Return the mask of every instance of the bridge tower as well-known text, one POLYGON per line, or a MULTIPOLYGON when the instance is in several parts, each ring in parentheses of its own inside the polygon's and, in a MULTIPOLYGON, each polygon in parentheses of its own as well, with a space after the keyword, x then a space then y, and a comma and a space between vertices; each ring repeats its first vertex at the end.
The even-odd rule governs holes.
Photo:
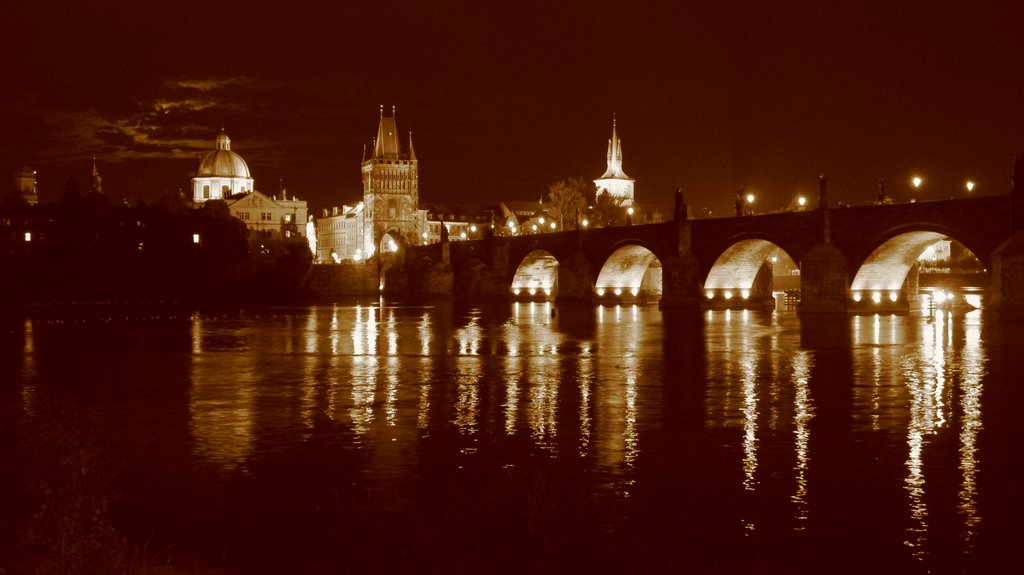
POLYGON ((370 158, 364 158, 361 166, 365 215, 362 243, 363 253, 370 254, 392 251, 398 247, 397 242, 385 241, 385 236, 396 236, 408 245, 416 244, 418 199, 418 162, 413 148, 411 133, 407 150, 401 149, 396 122, 394 105, 390 117, 384 117, 384 107, 381 105, 379 126, 370 158))

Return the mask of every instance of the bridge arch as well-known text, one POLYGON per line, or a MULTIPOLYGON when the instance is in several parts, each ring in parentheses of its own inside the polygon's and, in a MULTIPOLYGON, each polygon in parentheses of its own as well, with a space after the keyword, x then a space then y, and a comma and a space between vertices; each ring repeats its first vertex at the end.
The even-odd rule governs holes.
POLYGON ((718 308, 741 307, 774 307, 774 272, 776 268, 794 270, 798 269, 796 264, 788 252, 772 241, 758 236, 738 239, 722 252, 711 266, 704 281, 705 306, 718 308))
POLYGON ((617 246, 605 260, 598 273, 594 288, 599 302, 610 302, 629 301, 654 303, 659 300, 663 292, 662 277, 662 263, 658 256, 647 246, 637 242, 623 242, 617 246))
POLYGON ((902 227, 885 234, 872 250, 856 267, 856 271, 850 284, 850 296, 854 310, 889 311, 905 311, 916 307, 918 291, 917 265, 920 257, 928 248, 943 240, 957 242, 978 259, 978 254, 967 245, 959 241, 946 229, 936 226, 916 225, 902 227))
POLYGON ((557 282, 559 263, 556 257, 548 251, 543 249, 534 249, 526 254, 520 262, 513 275, 510 288, 514 299, 551 299, 557 294, 557 282))

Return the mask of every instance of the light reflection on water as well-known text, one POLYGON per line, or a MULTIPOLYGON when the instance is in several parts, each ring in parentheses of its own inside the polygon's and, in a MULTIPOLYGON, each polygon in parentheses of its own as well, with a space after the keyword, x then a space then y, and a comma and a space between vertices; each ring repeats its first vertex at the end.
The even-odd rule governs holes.
MULTIPOLYGON (((433 475, 449 478, 453 468, 488 464, 529 469, 542 457, 587 478, 580 484, 596 498, 682 498, 696 517, 723 517, 749 540, 779 541, 781 530, 814 538, 843 527, 833 511, 844 496, 866 502, 873 516, 853 519, 879 528, 873 542, 887 558, 904 556, 928 564, 954 552, 942 545, 953 537, 964 557, 976 553, 985 532, 986 463, 982 451, 989 355, 981 313, 846 317, 838 340, 818 340, 794 314, 723 310, 703 313, 698 330, 704 346, 667 359, 662 344, 673 337, 656 308, 602 306, 574 316, 547 303, 512 304, 507 310, 454 312, 450 307, 344 306, 298 310, 281 317, 208 318, 195 314, 188 323, 188 384, 183 416, 154 405, 155 425, 184 427, 190 440, 184 468, 210 469, 227 485, 238 478, 285 473, 288 465, 274 462, 303 442, 313 458, 336 459, 338 446, 364 452, 369 458, 347 461, 369 480, 391 486, 374 497, 391 498, 433 475), (699 425, 679 437, 672 402, 695 402, 699 425), (702 367, 702 372, 675 373, 662 370, 668 359, 702 367), (686 492, 658 491, 668 484, 688 485, 686 492), (697 390, 688 396, 669 392, 697 390)), ((37 380, 51 377, 40 366, 39 327, 27 320, 21 328, 20 403, 24 414, 36 413, 37 380)), ((146 454, 133 454, 132 461, 145 468, 146 454)), ((146 434, 148 429, 125 429, 126 434, 146 434)), ((72 361, 91 362, 87 353, 72 361)))

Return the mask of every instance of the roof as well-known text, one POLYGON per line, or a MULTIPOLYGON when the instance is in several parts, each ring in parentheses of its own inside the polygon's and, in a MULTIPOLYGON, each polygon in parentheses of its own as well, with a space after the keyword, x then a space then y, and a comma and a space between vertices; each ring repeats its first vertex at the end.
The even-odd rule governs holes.
POLYGON ((252 178, 248 167, 242 156, 230 150, 230 140, 226 134, 222 132, 216 139, 215 149, 205 154, 201 160, 197 173, 197 177, 223 177, 252 178))

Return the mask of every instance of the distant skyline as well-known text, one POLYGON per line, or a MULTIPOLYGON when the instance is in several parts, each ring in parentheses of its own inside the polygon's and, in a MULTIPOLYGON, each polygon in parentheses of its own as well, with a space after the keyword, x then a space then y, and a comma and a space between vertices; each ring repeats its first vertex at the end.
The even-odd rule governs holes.
POLYGON ((360 200, 359 160, 376 132, 379 105, 395 106, 404 144, 411 130, 421 168, 421 203, 465 203, 538 199, 552 183, 568 177, 597 178, 603 173, 613 114, 617 117, 625 172, 635 179, 637 203, 670 205, 674 188, 681 187, 691 208, 728 216, 739 185, 757 193, 756 211, 783 209, 797 193, 815 194, 819 173, 829 177, 831 198, 855 205, 872 200, 880 177, 897 202, 911 198, 910 177, 924 177, 921 200, 966 195, 965 180, 976 182, 975 195, 1008 192, 1014 156, 1024 153, 1024 6, 1017 2, 858 2, 847 5, 806 1, 646 6, 642 3, 549 2, 327 3, 157 2, 150 5, 105 1, 87 4, 43 0, 2 8, 7 26, 0 38, 0 58, 6 78, 0 97, 0 177, 9 178, 24 164, 38 171, 41 201, 53 201, 71 176, 85 189, 95 155, 108 196, 153 199, 188 187, 199 158, 223 127, 251 169, 258 191, 274 196, 282 179, 289 193, 309 202, 311 211, 360 200))

